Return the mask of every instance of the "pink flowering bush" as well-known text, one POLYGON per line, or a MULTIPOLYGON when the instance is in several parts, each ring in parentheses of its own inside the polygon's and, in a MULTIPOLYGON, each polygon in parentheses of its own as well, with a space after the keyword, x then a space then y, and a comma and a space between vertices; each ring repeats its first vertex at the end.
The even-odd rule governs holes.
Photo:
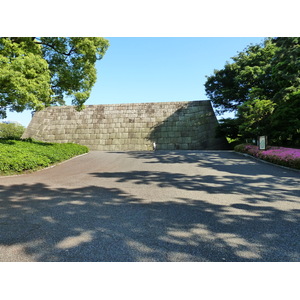
POLYGON ((293 168, 300 169, 300 149, 287 148, 283 147, 268 147, 267 150, 259 150, 257 146, 253 145, 243 144, 239 145, 237 145, 234 149, 235 151, 240 152, 246 153, 258 158, 277 164, 293 168))

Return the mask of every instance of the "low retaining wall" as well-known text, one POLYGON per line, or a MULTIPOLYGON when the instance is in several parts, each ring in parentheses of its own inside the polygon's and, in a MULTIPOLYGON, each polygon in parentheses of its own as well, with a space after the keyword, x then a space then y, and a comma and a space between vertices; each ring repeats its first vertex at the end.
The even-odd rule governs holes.
POLYGON ((31 137, 41 141, 65 143, 72 142, 86 145, 92 150, 118 151, 137 150, 152 150, 154 141, 158 150, 192 149, 225 149, 227 144, 225 138, 215 138, 215 129, 217 125, 217 120, 211 105, 210 101, 192 101, 186 102, 142 103, 102 105, 89 105, 83 110, 79 112, 72 106, 49 107, 41 111, 35 113, 31 122, 25 132, 23 138, 31 137))

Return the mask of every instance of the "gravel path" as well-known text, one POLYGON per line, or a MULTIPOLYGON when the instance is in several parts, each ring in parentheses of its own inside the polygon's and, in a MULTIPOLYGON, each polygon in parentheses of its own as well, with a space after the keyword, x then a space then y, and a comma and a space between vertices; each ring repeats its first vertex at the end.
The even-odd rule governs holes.
POLYGON ((100 152, 94 151, 51 168, 31 174, 11 177, 0 177, 0 261, 195 261, 300 261, 300 173, 265 163, 228 151, 173 151, 141 152, 100 152))

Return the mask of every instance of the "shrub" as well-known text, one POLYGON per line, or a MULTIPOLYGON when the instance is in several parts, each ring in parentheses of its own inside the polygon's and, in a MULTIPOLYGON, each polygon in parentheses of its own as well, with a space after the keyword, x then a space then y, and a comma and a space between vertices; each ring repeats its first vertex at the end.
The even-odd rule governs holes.
POLYGON ((238 152, 246 153, 258 158, 277 164, 297 169, 300 169, 300 149, 289 148, 281 147, 268 147, 267 150, 260 150, 257 146, 245 144, 240 144, 233 149, 238 152))
POLYGON ((25 126, 24 128, 21 124, 13 123, 0 123, 0 138, 5 139, 20 139, 25 130, 25 126))
POLYGON ((44 142, 25 140, 0 140, 0 174, 5 175, 10 174, 14 174, 30 170, 37 170, 51 165, 81 154, 88 152, 88 147, 72 143, 58 144, 44 143, 44 142))

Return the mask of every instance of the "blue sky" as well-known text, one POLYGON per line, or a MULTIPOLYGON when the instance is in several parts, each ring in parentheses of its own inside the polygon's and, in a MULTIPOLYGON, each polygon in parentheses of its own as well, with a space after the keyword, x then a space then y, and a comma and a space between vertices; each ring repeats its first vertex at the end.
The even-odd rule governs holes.
MULTIPOLYGON (((214 70, 223 68, 226 62, 250 44, 256 44, 263 41, 264 37, 156 37, 112 37, 105 37, 110 41, 110 46, 103 59, 96 63, 98 79, 86 104, 108 104, 177 101, 207 100, 204 85, 207 76, 212 75, 214 70)), ((22 113, 14 113, 8 112, 7 120, 17 121, 27 127, 31 119, 31 111, 26 111, 22 113)))

